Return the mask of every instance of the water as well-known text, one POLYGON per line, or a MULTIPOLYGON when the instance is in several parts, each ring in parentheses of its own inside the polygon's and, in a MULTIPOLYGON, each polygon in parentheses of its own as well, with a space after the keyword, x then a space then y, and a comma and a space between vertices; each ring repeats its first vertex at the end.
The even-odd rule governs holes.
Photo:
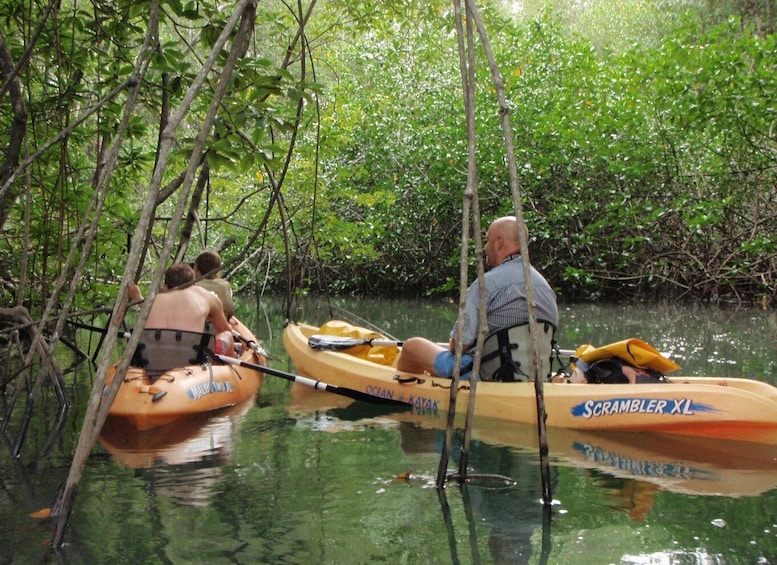
MULTIPOLYGON (((0 457, 0 563, 454 563, 777 563, 777 449, 719 442, 689 442, 682 439, 550 430, 552 494, 557 502, 547 522, 540 501, 542 492, 533 427, 486 423, 475 427, 469 460, 472 471, 489 475, 461 488, 452 484, 441 493, 434 487, 444 424, 318 392, 267 375, 257 399, 213 417, 137 435, 117 425, 106 429, 88 461, 64 546, 56 555, 47 550, 52 524, 29 515, 50 505, 65 477, 91 387, 92 371, 83 363, 67 376, 74 404, 61 431, 52 430, 56 405, 51 398, 39 402, 20 460, 9 459, 15 425, 10 425, 0 457)), ((562 305, 559 341, 566 348, 638 337, 674 355, 686 374, 752 377, 774 383, 776 357, 775 315, 769 311, 639 304, 630 306, 562 305)), ((295 309, 292 318, 317 324, 333 317, 354 321, 359 316, 399 339, 418 334, 444 341, 455 319, 455 306, 444 302, 347 299, 330 303, 310 299, 295 309)), ((237 312, 265 341, 277 368, 291 371, 281 342, 284 315, 277 300, 265 300, 259 308, 243 306, 237 312)), ((461 442, 457 434, 451 468, 456 465, 461 442)))

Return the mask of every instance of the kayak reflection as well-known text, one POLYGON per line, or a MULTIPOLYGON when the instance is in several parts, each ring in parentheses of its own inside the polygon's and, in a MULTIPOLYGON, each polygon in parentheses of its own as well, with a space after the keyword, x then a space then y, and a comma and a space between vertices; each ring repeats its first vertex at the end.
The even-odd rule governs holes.
POLYGON ((99 442, 119 465, 138 470, 137 474, 153 482, 157 493, 164 494, 185 505, 202 506, 209 504, 214 488, 221 481, 223 468, 232 459, 240 426, 246 413, 255 403, 256 397, 252 396, 241 403, 208 416, 201 416, 185 419, 146 431, 139 431, 123 419, 109 417, 100 433, 99 442))

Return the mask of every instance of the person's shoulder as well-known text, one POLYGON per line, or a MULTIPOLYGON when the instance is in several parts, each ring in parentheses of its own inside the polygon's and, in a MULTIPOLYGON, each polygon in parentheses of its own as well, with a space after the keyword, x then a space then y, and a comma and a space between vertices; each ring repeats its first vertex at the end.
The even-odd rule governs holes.
POLYGON ((507 261, 509 262, 502 263, 486 271, 485 275, 487 280, 490 279, 498 279, 506 276, 516 270, 523 272, 522 271, 522 267, 520 263, 516 261, 507 261))
MULTIPOLYGON (((517 256, 503 263, 491 271, 496 271, 499 273, 509 274, 510 277, 514 276, 514 273, 518 273, 522 278, 524 271, 524 266, 523 259, 521 256, 517 256)), ((530 265, 531 269, 534 270, 534 266, 530 265)))
POLYGON ((196 284, 189 287, 188 288, 191 294, 210 300, 212 298, 216 296, 212 291, 201 286, 196 284))
POLYGON ((230 288, 229 282, 227 280, 220 278, 214 279, 203 279, 197 282, 196 285, 204 288, 209 290, 222 289, 226 289, 230 288))

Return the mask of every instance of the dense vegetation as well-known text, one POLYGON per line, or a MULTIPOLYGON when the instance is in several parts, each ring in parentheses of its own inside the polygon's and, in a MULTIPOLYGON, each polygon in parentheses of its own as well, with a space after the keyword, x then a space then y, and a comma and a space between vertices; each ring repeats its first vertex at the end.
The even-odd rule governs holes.
MULTIPOLYGON (((660 40, 635 43, 621 50, 608 50, 566 30, 550 15, 520 25, 492 14, 491 39, 501 63, 512 114, 525 208, 532 235, 532 260, 568 298, 609 298, 657 295, 708 297, 729 293, 746 298, 774 297, 775 207, 775 46, 773 34, 760 36, 734 19, 708 29, 703 18, 677 18, 675 29, 660 40)), ((461 199, 465 182, 466 146, 456 68, 439 65, 439 45, 449 43, 449 29, 421 24, 355 43, 344 59, 352 72, 340 72, 326 134, 322 170, 327 183, 321 202, 319 256, 334 287, 344 289, 422 292, 455 286, 461 199)), ((513 211, 492 85, 482 63, 478 98, 480 207, 487 218, 513 211)))
MULTIPOLYGON (((236 27, 222 47, 213 48, 232 13, 211 2, 0 2, 0 65, 2 72, 0 202, 2 305, 23 304, 38 312, 47 301, 62 302, 74 281, 76 310, 112 302, 132 251, 142 254, 134 277, 148 283, 153 265, 193 257, 204 245, 221 249, 234 285, 282 291, 298 288, 339 292, 418 294, 456 291, 467 147, 453 10, 449 2, 338 2, 290 7, 281 2, 237 3, 244 28, 236 27), (210 128, 206 117, 222 77, 230 77, 210 128), (215 61, 201 89, 191 88, 211 52, 215 61), (146 213, 151 215, 148 231, 134 232, 146 213), (234 74, 228 75, 230 53, 237 59, 234 74), (168 234, 176 241, 171 250, 163 242, 168 234)), ((560 1, 552 9, 529 2, 517 14, 511 1, 479 7, 505 83, 518 159, 523 206, 531 232, 532 260, 567 300, 664 296, 769 301, 775 297, 777 212, 775 198, 777 57, 772 1, 715 3, 664 0, 649 2, 601 2, 590 8, 560 1)), ((494 88, 483 54, 477 56, 478 191, 484 221, 513 212, 494 88)))

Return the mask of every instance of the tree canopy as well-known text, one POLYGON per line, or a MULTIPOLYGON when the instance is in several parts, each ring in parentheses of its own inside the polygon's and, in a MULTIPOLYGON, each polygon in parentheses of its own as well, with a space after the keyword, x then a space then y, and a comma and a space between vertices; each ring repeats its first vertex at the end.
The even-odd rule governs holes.
MULTIPOLYGON (((221 250, 233 283, 280 291, 298 287, 331 292, 426 294, 455 290, 467 150, 452 5, 436 0, 425 2, 239 3, 227 10, 213 2, 14 2, 0 1, 1 130, 0 221, 4 244, 0 253, 3 304, 41 309, 49 301, 56 309, 76 282, 74 307, 84 309, 112 302, 133 249, 140 257, 135 278, 148 282, 155 264, 190 259, 205 246, 221 250), (136 233, 145 210, 149 228, 136 233), (229 18, 243 18, 243 36, 229 18)), ((771 0, 740 4, 665 0, 653 2, 603 2, 587 7, 571 2, 490 2, 483 11, 509 102, 534 262, 566 299, 676 296, 771 300, 775 290, 775 46, 771 0)), ((477 145, 480 207, 485 220, 512 212, 498 108, 484 58, 477 64, 477 145)))

